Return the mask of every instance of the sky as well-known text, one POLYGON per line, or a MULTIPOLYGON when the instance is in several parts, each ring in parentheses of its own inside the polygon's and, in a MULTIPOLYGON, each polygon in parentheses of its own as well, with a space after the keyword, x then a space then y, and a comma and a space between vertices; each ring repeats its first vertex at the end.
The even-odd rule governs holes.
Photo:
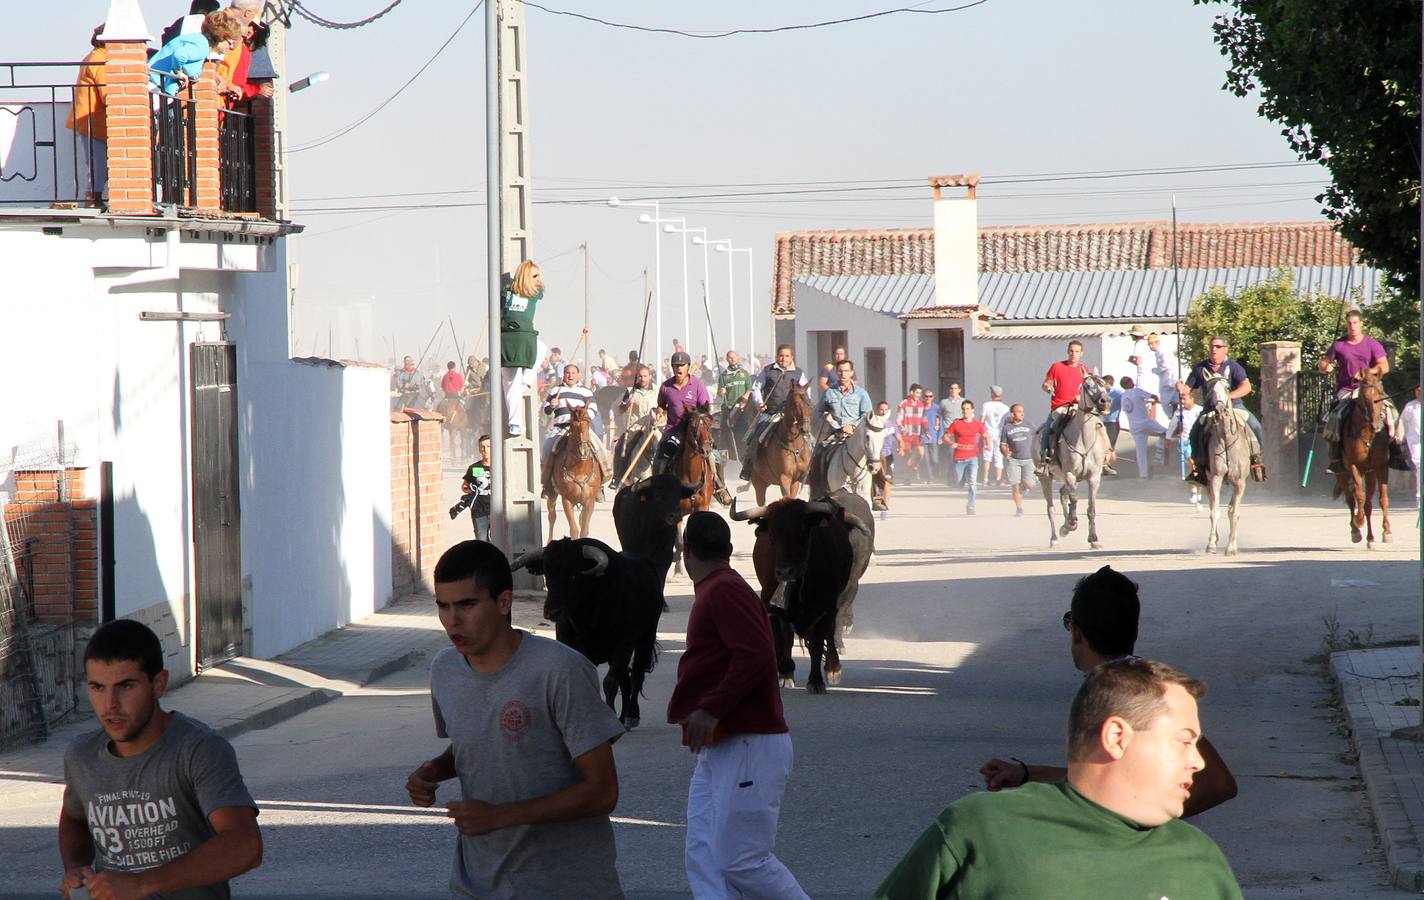
MULTIPOLYGON (((982 225, 1169 220, 1174 194, 1181 222, 1317 220, 1324 169, 1295 163, 1276 125, 1257 116, 1257 100, 1223 92, 1225 62, 1213 40, 1212 19, 1226 7, 1181 0, 989 0, 959 13, 896 15, 824 28, 708 39, 616 29, 527 7, 533 249, 548 286, 537 324, 547 342, 572 351, 584 322, 584 243, 590 247, 591 345, 622 357, 639 343, 644 311, 643 272, 654 268, 654 240, 660 240, 664 344, 684 337, 682 236, 656 234, 631 208, 609 208, 606 197, 746 193, 757 196, 666 200, 660 212, 751 251, 753 296, 747 297, 747 254, 735 254, 731 291, 738 349, 748 345, 748 309, 756 314, 757 351, 768 351, 774 235, 800 229, 928 227, 932 219, 930 175, 979 172, 979 220, 982 225), (1080 175, 1034 184, 1013 176, 1287 163, 1253 170, 1106 177, 1080 175), (765 194, 815 187, 822 193, 765 194)), ((456 32, 473 8, 467 0, 407 0, 366 28, 333 31, 295 19, 288 42, 288 78, 326 70, 331 80, 289 98, 290 189, 294 219, 307 227, 291 244, 299 274, 293 326, 295 353, 386 361, 403 353, 442 363, 485 343, 483 12, 474 13, 424 73, 359 127, 308 150, 380 107, 456 32)), ((699 31, 808 23, 893 8, 897 0, 792 0, 706 4, 644 0, 542 0, 541 5, 627 23, 699 31)), ((0 60, 79 59, 109 0, 65 0, 61 7, 31 3, 7 12, 0 60)), ((718 347, 729 345, 727 256, 711 255, 709 294, 718 347)), ((320 16, 348 22, 372 14, 390 0, 305 0, 320 16)), ((151 34, 186 10, 185 0, 141 0, 151 34)), ((699 307, 702 249, 689 246, 688 293, 699 307)), ((693 312, 691 350, 704 351, 706 323, 693 312)), ((938 10, 966 0, 913 4, 938 10)))

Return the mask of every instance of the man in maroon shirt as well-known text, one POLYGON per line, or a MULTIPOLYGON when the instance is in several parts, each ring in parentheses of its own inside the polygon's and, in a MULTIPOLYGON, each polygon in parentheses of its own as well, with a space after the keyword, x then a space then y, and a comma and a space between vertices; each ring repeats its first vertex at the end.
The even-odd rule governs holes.
POLYGON ((729 563, 732 547, 729 526, 716 512, 695 512, 687 519, 683 534, 685 566, 695 585, 695 600, 689 616, 686 643, 668 710, 668 722, 682 726, 684 743, 698 757, 688 793, 685 865, 693 897, 807 898, 794 877, 773 853, 780 803, 793 761, 792 745, 783 715, 772 636, 765 604, 729 563))

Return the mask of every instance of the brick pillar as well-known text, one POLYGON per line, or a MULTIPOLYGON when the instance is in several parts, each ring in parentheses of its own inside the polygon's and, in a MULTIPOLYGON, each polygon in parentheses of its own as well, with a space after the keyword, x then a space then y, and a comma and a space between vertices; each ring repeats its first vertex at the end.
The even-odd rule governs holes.
POLYGON ((435 565, 443 551, 443 530, 448 518, 448 510, 443 507, 442 416, 436 413, 422 410, 412 412, 415 440, 413 451, 416 474, 416 495, 417 535, 422 589, 432 594, 434 589, 433 576, 435 565))
POLYGON ((31 553, 17 565, 23 579, 33 584, 32 602, 39 622, 93 624, 97 622, 97 568, 98 558, 96 501, 84 498, 85 470, 79 469, 65 470, 63 486, 56 470, 20 470, 15 473, 15 501, 5 506, 5 526, 16 554, 28 545, 31 553))
POLYGON ((392 503, 391 528, 393 547, 392 587, 394 596, 433 592, 433 571, 443 548, 443 530, 449 514, 443 503, 442 430, 443 416, 423 410, 407 409, 391 415, 392 503))
POLYGON ((1301 369, 1301 343, 1292 341, 1275 341, 1261 344, 1260 388, 1261 392, 1261 419, 1265 461, 1270 479, 1267 484, 1277 491, 1294 490, 1300 485, 1298 412, 1296 394, 1297 377, 1301 369))
POLYGON ((403 411, 391 414, 391 483, 392 585, 392 595, 398 597, 417 592, 419 581, 418 555, 415 546, 412 510, 414 475, 412 451, 413 430, 410 415, 403 411))
POLYGON ((258 95, 251 100, 251 111, 254 119, 255 169, 257 212, 265 218, 275 219, 279 216, 277 207, 279 170, 272 99, 258 95))
POLYGON ((148 92, 147 45, 138 40, 111 40, 104 42, 108 53, 103 75, 107 90, 106 122, 108 130, 107 157, 109 174, 108 211, 113 214, 150 215, 154 213, 154 196, 152 176, 152 129, 151 100, 148 92))
POLYGON ((217 89, 216 61, 209 60, 204 63, 202 74, 194 86, 192 95, 195 102, 196 203, 197 209, 209 212, 220 212, 221 206, 219 119, 221 105, 217 89))

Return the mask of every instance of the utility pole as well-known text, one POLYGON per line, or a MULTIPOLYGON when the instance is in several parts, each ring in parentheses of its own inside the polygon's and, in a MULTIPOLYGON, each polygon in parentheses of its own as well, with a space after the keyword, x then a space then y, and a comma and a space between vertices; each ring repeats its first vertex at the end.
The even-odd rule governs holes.
POLYGON ((590 299, 591 295, 590 286, 590 250, 588 242, 584 242, 582 246, 584 258, 584 315, 583 338, 583 357, 581 372, 585 380, 590 379, 591 374, 588 364, 589 347, 591 343, 590 320, 590 299))
MULTIPOLYGON (((488 377, 491 426, 492 459, 506 463, 509 455, 505 453, 506 419, 502 379, 500 322, 502 310, 501 285, 501 206, 495 201, 501 195, 500 162, 500 93, 498 47, 500 30, 498 11, 499 0, 486 0, 485 30, 486 124, 486 186, 488 343, 491 365, 488 377)), ((491 482, 491 540, 496 546, 508 547, 508 474, 504 464, 494 466, 491 482)))

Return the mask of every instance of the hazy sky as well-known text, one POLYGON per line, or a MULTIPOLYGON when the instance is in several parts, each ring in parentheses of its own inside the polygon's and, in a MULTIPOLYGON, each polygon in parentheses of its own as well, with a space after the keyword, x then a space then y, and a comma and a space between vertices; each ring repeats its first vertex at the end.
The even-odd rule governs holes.
MULTIPOLYGON (((991 0, 973 9, 941 15, 901 15, 813 30, 708 40, 614 29, 527 9, 535 252, 549 288, 538 324, 547 341, 572 349, 583 321, 583 241, 592 245, 593 344, 622 356, 637 343, 642 314, 642 270, 653 265, 653 229, 637 223, 637 210, 546 201, 648 195, 788 190, 787 182, 862 182, 875 188, 851 193, 667 200, 661 210, 753 251, 759 349, 765 349, 774 234, 795 229, 928 226, 932 217, 927 175, 980 171, 986 180, 1019 175, 1293 161, 1276 126, 1256 116, 1256 102, 1222 92, 1225 63, 1212 39, 1211 20, 1220 9, 1180 0, 991 0)), ((478 203, 483 200, 483 15, 481 11, 418 80, 365 124, 328 144, 291 155, 290 193, 307 233, 293 242, 300 269, 297 352, 335 354, 377 360, 396 352, 419 354, 440 322, 452 317, 466 354, 484 322, 484 208, 319 212, 319 208, 478 203)), ((981 225, 1169 219, 1174 192, 1181 221, 1314 220, 1323 169, 1295 168, 982 186, 981 225)), ((464 0, 409 0, 365 29, 333 32, 296 19, 289 36, 290 77, 326 69, 331 81, 291 97, 289 146, 300 148, 342 129, 380 105, 426 62, 472 9, 464 0)), ((895 6, 898 0, 793 0, 707 4, 645 0, 547 0, 543 5, 624 22, 698 30, 773 26, 862 14, 895 6)), ((79 58, 108 0, 65 0, 61 7, 27 3, 7 12, 0 60, 79 58)), ((663 237, 664 341, 682 335, 681 238, 663 237)), ((307 0, 311 9, 331 19, 356 19, 380 9, 388 0, 307 0)), ((726 347, 726 257, 713 254, 710 280, 719 345, 726 347)), ((734 275, 739 348, 746 343, 746 254, 739 254, 734 275)), ((186 10, 186 2, 142 1, 152 33, 186 10)), ((691 247, 692 294, 697 298, 702 251, 691 247)), ((441 359, 455 357, 448 330, 430 352, 441 359)), ((692 350, 700 352, 705 328, 695 320, 692 350)), ((963 0, 918 4, 933 10, 963 0)))

